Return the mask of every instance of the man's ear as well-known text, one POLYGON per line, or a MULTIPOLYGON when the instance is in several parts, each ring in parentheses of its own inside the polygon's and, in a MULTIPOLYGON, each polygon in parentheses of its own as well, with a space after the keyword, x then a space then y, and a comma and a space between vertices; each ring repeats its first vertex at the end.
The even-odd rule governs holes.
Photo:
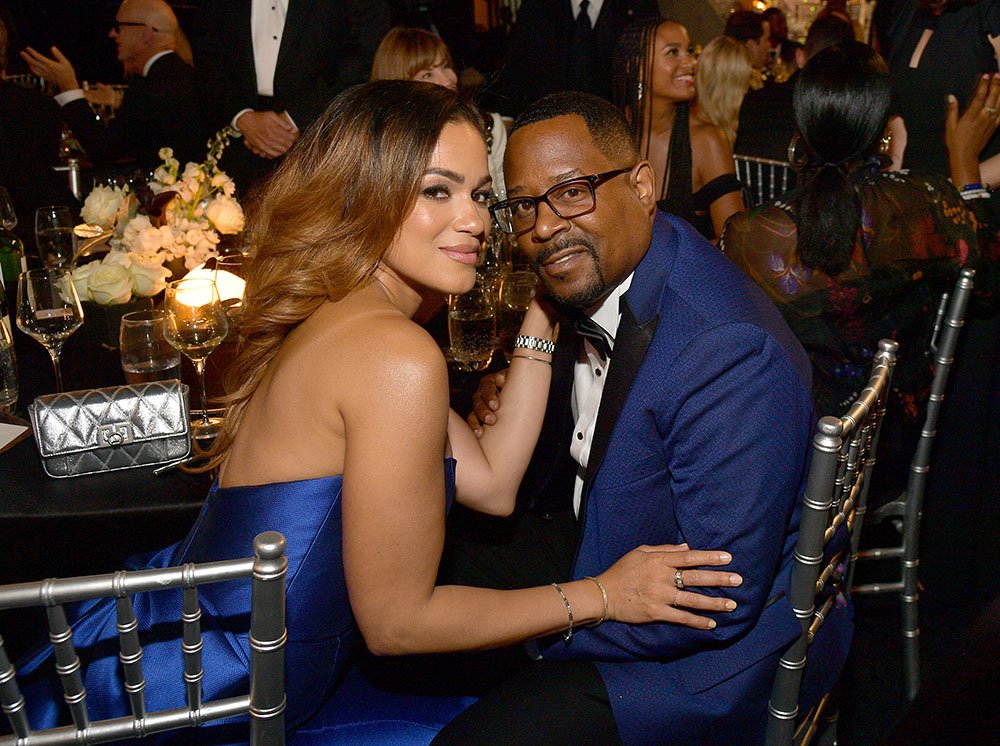
POLYGON ((633 170, 631 177, 633 184, 640 201, 645 206, 655 210, 656 200, 656 195, 655 176, 652 168, 648 161, 640 161, 633 170))
POLYGON ((795 59, 798 69, 802 69, 805 65, 808 60, 805 52, 803 47, 797 47, 795 50, 795 59))

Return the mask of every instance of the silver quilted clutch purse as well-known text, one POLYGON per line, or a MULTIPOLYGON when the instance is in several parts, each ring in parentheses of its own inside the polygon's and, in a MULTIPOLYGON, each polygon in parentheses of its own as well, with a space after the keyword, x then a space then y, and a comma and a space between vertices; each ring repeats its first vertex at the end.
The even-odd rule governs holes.
POLYGON ((67 477, 167 463, 184 459, 190 454, 192 444, 189 418, 188 387, 176 379, 135 385, 84 390, 37 397, 28 409, 44 471, 51 477, 67 477))

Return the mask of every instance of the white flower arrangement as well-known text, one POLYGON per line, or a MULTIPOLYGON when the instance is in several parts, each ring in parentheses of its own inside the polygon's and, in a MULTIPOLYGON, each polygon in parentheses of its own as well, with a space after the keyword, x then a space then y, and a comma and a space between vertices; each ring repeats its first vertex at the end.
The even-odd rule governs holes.
POLYGON ((108 242, 111 248, 109 255, 92 269, 95 263, 86 264, 74 271, 73 280, 81 297, 106 305, 126 302, 131 298, 125 296, 125 273, 133 278, 131 292, 138 296, 154 295, 163 289, 165 279, 173 273, 162 264, 181 258, 188 271, 217 255, 220 236, 240 233, 245 223, 243 210, 234 196, 235 185, 231 178, 218 168, 218 163, 233 131, 227 126, 210 140, 206 160, 201 163, 187 163, 182 171, 170 148, 162 148, 159 152, 162 162, 147 185, 133 194, 128 187, 96 186, 86 198, 80 215, 85 221, 115 231, 108 242))

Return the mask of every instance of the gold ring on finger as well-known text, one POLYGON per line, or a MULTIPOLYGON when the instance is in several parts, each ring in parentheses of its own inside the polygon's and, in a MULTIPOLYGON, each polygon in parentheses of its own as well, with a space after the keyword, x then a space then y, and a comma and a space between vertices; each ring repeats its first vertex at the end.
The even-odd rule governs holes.
POLYGON ((995 115, 1000 109, 999 109, 995 107, 985 107, 984 105, 984 110, 990 114, 995 115))
POLYGON ((683 590, 685 587, 682 575, 682 569, 676 569, 674 575, 674 584, 678 590, 683 590))

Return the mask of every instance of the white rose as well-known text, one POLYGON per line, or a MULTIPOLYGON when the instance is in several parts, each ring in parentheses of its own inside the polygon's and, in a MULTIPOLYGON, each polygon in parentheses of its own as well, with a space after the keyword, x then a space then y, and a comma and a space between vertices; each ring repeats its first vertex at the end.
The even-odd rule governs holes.
POLYGON ((71 280, 77 292, 77 294, 81 300, 90 300, 89 287, 89 280, 90 276, 94 270, 100 264, 97 262, 90 262, 79 267, 73 270, 71 274, 71 280))
POLYGON ((132 281, 132 290, 136 296, 145 297, 153 296, 164 290, 166 283, 166 278, 172 274, 170 270, 151 261, 133 257, 130 269, 132 281))
POLYGON ((102 226, 111 226, 123 199, 124 193, 120 187, 114 187, 98 186, 93 189, 87 197, 80 214, 86 222, 102 226))
POLYGON ((245 222, 244 214, 238 202, 229 196, 218 195, 211 200, 204 213, 218 231, 223 234, 232 234, 237 233, 243 229, 245 222))
POLYGON ((94 302, 104 305, 116 305, 128 302, 132 296, 132 278, 127 268, 117 262, 101 263, 95 266, 88 279, 89 293, 90 297, 94 302))

